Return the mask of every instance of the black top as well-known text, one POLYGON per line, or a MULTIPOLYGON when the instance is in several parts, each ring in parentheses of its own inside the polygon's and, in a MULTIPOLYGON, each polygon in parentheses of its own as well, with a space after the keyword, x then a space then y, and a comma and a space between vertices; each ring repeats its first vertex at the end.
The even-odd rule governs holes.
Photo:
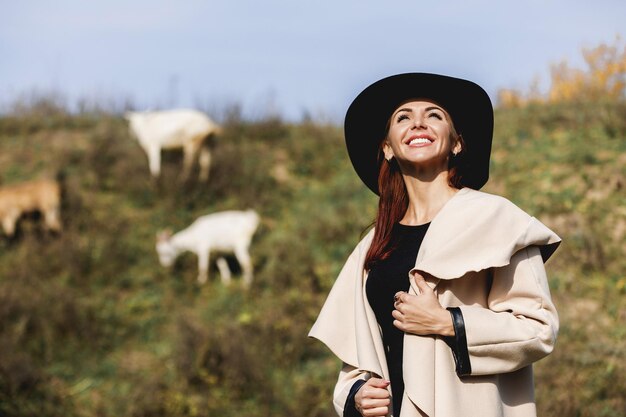
POLYGON ((394 414, 399 416, 404 388, 404 383, 402 371, 403 343, 404 333, 393 325, 394 295, 399 291, 408 291, 410 285, 408 272, 414 267, 417 254, 430 223, 416 226, 403 225, 398 223, 394 227, 392 234, 395 241, 395 248, 387 259, 379 262, 370 270, 366 284, 366 292, 369 303, 375 313, 377 321, 381 329, 390 378, 394 414))

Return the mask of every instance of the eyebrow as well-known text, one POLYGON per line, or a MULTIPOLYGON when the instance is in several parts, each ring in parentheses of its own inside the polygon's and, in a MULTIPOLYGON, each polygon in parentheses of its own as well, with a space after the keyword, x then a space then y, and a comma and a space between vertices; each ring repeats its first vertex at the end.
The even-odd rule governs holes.
MULTIPOLYGON (((444 112, 445 111, 441 108, 437 106, 429 106, 423 111, 427 112, 433 110, 438 110, 442 112, 444 112)), ((393 114, 394 118, 398 113, 403 112, 412 112, 414 111, 410 108, 403 108, 399 109, 395 112, 393 114)))

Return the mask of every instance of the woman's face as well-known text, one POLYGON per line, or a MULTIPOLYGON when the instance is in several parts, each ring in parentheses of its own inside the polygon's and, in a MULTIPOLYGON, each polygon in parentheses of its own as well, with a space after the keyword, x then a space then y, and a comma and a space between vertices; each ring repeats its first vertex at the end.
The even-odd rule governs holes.
POLYGON ((461 144, 451 138, 452 126, 447 112, 437 104, 426 100, 407 101, 395 109, 391 116, 387 138, 382 146, 386 159, 394 157, 404 172, 415 168, 426 169, 448 169, 448 158, 451 152, 459 152, 461 144))

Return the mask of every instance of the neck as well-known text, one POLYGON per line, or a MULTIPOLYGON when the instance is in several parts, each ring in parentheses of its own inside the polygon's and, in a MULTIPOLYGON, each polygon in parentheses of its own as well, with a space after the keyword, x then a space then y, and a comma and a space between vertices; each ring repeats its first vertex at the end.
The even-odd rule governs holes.
POLYGON ((173 235, 169 240, 170 245, 175 251, 177 255, 188 248, 191 242, 188 233, 184 233, 187 231, 183 230, 173 235))
POLYGON ((448 185, 448 174, 446 170, 435 176, 427 181, 411 176, 404 175, 404 180, 407 190, 409 201, 408 209, 401 221, 402 224, 409 225, 418 225, 430 222, 437 214, 441 209, 459 190, 448 185))

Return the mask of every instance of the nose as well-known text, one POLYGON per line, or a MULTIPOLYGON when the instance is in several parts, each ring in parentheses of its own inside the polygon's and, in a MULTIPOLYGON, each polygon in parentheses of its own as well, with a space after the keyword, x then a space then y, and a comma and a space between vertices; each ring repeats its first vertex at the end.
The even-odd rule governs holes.
POLYGON ((423 119, 422 115, 416 115, 413 120, 413 124, 414 128, 417 128, 422 129, 426 127, 424 123, 424 119, 423 119))

